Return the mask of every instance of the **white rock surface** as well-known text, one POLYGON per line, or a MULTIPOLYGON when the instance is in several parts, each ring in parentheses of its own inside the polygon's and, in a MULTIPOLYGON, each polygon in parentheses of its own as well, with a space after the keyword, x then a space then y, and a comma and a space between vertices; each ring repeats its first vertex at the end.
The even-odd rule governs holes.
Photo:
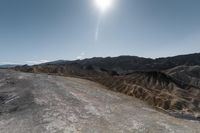
POLYGON ((0 133, 200 133, 200 123, 196 121, 192 121, 174 118, 153 109, 140 100, 121 94, 106 90, 104 86, 98 84, 87 80, 65 77, 51 76, 43 74, 30 74, 17 72, 9 70, 0 70, 0 98, 1 96, 0 105, 0 133))

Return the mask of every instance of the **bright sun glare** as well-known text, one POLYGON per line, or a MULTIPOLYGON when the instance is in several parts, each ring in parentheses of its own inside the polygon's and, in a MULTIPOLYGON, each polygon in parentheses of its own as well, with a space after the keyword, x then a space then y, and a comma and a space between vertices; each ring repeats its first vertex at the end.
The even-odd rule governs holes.
POLYGON ((95 0, 95 3, 97 7, 98 7, 101 12, 105 12, 106 11, 112 6, 113 0, 95 0))

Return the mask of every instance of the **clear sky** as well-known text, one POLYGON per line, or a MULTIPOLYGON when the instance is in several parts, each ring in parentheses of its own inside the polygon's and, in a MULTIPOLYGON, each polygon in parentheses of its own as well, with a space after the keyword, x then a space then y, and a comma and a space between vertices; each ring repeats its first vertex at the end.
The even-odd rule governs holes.
POLYGON ((170 56, 189 53, 200 52, 200 0, 113 0, 112 8, 102 15, 95 5, 93 0, 0 0, 0 64, 15 63, 26 63, 30 64, 61 59, 70 60, 81 58, 95 57, 99 56, 103 57, 108 56, 133 55, 156 58, 157 57, 170 56), (99 23, 98 38, 96 41, 95 37, 98 22, 99 23))

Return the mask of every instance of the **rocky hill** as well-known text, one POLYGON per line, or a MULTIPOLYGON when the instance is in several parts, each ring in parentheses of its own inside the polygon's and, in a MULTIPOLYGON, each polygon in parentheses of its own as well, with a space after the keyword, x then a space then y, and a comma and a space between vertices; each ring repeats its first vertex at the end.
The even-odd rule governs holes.
MULTIPOLYGON (((149 104, 155 107, 165 111, 170 114, 179 117, 191 119, 195 119, 200 120, 200 89, 196 87, 186 84, 179 82, 175 80, 169 76, 163 73, 154 71, 155 72, 151 71, 152 72, 137 72, 124 76, 107 76, 95 78, 95 82, 96 81, 106 86, 112 90, 126 94, 130 96, 133 96, 147 102, 149 104)), ((90 80, 94 80, 94 77, 93 79, 90 80)))
POLYGON ((105 85, 108 89, 126 94, 140 99, 147 102, 149 104, 158 109, 160 109, 172 115, 189 119, 200 120, 200 95, 199 76, 200 54, 191 54, 189 55, 184 55, 172 57, 164 58, 153 59, 149 59, 133 56, 123 56, 111 58, 95 58, 82 60, 72 61, 65 61, 53 62, 39 65, 31 66, 19 66, 15 68, 15 70, 27 72, 40 73, 45 73, 66 76, 78 77, 91 80, 105 85))
POLYGON ((198 87, 200 87, 200 66, 197 65, 193 66, 188 66, 184 65, 182 66, 178 66, 171 69, 166 70, 165 73, 180 81, 181 82, 192 85, 198 87))
POLYGON ((72 61, 65 61, 61 60, 53 62, 51 62, 43 64, 44 65, 64 65, 77 64, 83 67, 86 67, 91 66, 95 68, 102 68, 104 69, 116 71, 120 73, 121 74, 122 72, 126 73, 131 71, 144 71, 159 70, 159 71, 173 68, 177 66, 185 65, 188 66, 200 65, 200 53, 194 53, 196 54, 181 55, 172 57, 160 58, 155 59, 139 57, 135 56, 129 56, 109 57, 105 58, 97 57, 88 59, 72 61))

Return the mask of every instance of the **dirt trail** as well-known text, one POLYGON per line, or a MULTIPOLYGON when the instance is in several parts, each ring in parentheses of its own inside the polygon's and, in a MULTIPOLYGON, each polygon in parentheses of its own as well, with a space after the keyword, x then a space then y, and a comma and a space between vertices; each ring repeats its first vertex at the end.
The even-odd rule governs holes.
POLYGON ((135 98, 118 93, 113 92, 105 89, 105 87, 97 83, 86 80, 67 77, 51 76, 44 74, 30 74, 17 72, 10 70, 0 70, 0 132, 3 133, 80 133, 146 133, 196 133, 200 132, 200 123, 198 122, 180 119, 175 118, 154 110, 143 102, 135 98))

